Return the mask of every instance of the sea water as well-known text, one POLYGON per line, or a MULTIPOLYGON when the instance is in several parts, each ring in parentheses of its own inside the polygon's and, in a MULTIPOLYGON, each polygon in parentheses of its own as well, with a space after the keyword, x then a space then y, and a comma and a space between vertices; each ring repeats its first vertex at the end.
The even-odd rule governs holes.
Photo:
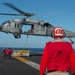
MULTIPOLYGON (((29 50, 31 52, 43 52, 43 48, 15 48, 11 47, 13 51, 14 50, 29 50)), ((1 53, 3 48, 9 49, 6 47, 0 47, 0 51, 1 53)))

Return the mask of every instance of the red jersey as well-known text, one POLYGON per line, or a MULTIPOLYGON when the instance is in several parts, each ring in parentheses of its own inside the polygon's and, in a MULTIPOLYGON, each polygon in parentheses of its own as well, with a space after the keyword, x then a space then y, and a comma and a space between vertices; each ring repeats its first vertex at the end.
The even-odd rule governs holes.
POLYGON ((2 51, 4 55, 6 53, 6 49, 4 49, 2 51))
POLYGON ((71 44, 68 42, 60 40, 58 41, 57 39, 56 41, 52 41, 47 43, 44 49, 43 55, 41 60, 40 67, 40 75, 44 75, 44 73, 46 69, 46 67, 48 71, 52 70, 56 70, 63 71, 61 70, 65 71, 68 71, 69 73, 71 67, 73 73, 75 73, 75 58, 74 51, 71 44))
POLYGON ((8 52, 7 49, 5 54, 8 55, 8 52))
POLYGON ((8 55, 8 51, 5 49, 3 49, 3 54, 4 54, 8 55))
POLYGON ((8 49, 8 53, 11 54, 12 54, 12 49, 8 49))

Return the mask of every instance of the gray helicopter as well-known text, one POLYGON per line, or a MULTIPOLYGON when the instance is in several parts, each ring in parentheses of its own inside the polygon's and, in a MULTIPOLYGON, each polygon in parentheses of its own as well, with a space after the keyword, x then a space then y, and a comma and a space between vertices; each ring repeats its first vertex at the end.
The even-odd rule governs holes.
MULTIPOLYGON (((51 36, 52 32, 53 32, 54 26, 47 22, 45 22, 42 20, 40 20, 32 19, 31 16, 35 16, 35 14, 29 13, 24 12, 13 5, 9 3, 1 3, 19 12, 21 14, 12 14, 4 13, 0 13, 0 15, 4 15, 19 16, 24 16, 26 17, 22 19, 20 18, 21 19, 16 19, 8 20, 1 24, 0 27, 0 31, 2 32, 9 33, 13 34, 15 38, 20 38, 21 36, 21 34, 29 35, 44 36, 51 36), (26 31, 23 31, 22 29, 23 25, 30 26, 30 29, 26 31)), ((70 31, 66 30, 65 29, 65 33, 64 33, 66 38, 69 38, 72 44, 73 43, 75 42, 73 41, 72 40, 71 38, 75 37, 75 32, 70 31)))

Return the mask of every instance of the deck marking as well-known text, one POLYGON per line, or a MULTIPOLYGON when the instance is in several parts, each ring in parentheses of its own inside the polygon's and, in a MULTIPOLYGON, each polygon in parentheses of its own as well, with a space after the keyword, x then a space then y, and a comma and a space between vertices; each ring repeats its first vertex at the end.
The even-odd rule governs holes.
POLYGON ((22 57, 13 57, 19 60, 19 61, 23 61, 22 62, 27 64, 31 66, 32 67, 33 67, 38 70, 39 70, 39 66, 40 68, 39 64, 36 63, 26 59, 22 57))

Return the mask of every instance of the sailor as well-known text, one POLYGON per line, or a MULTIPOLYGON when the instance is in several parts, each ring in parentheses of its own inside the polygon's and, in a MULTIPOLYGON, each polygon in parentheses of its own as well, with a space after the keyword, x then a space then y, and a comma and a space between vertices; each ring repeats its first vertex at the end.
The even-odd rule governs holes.
POLYGON ((9 46, 8 51, 8 56, 10 60, 11 58, 12 50, 9 46))
POLYGON ((2 51, 4 59, 6 59, 6 49, 4 47, 2 51))
POLYGON ((55 27, 53 31, 52 35, 54 39, 53 41, 50 41, 46 43, 43 54, 41 59, 40 66, 40 75, 44 75, 47 69, 47 75, 69 75, 70 70, 70 68, 73 74, 74 75, 75 75, 75 57, 74 50, 71 44, 72 43, 70 43, 66 41, 61 40, 63 39, 65 35, 64 34, 64 30, 60 27, 55 27))

